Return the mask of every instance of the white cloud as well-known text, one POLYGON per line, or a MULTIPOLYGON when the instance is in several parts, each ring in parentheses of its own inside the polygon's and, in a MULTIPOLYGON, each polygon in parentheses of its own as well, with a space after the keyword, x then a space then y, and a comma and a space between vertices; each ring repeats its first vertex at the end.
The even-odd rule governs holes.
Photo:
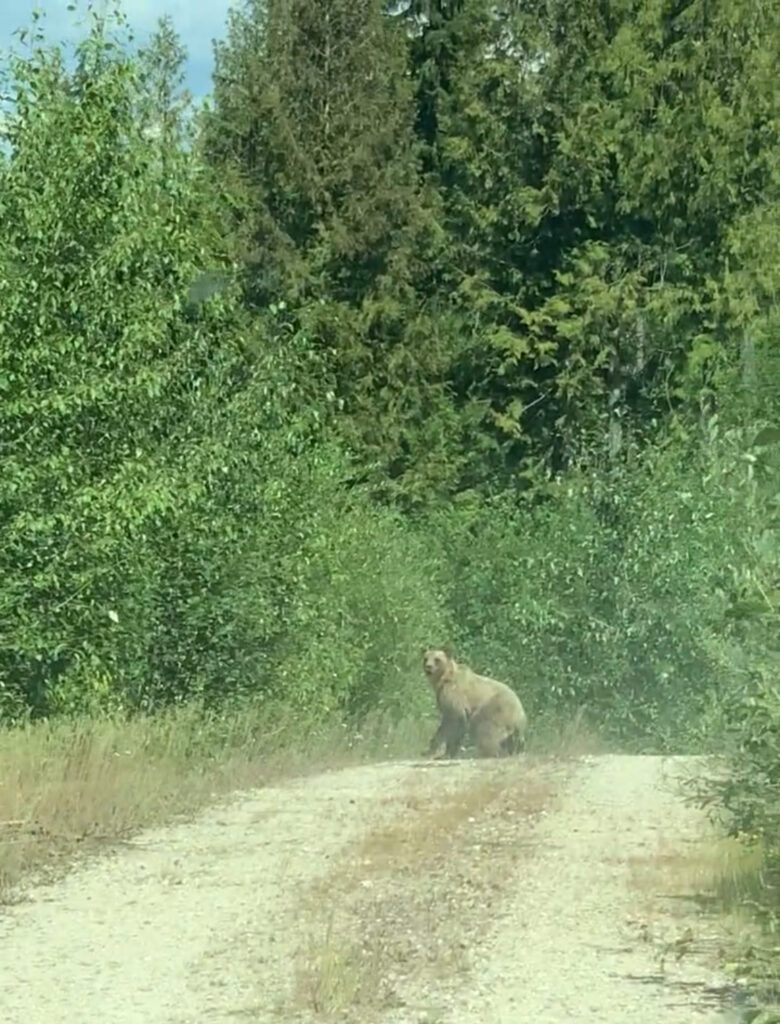
MULTIPOLYGON (((154 30, 160 17, 167 14, 171 16, 175 28, 188 52, 188 66, 187 85, 195 95, 202 95, 211 89, 212 40, 223 36, 227 21, 228 8, 234 5, 234 0, 135 0, 120 0, 120 8, 126 16, 139 43, 143 43, 154 30)), ((76 0, 76 11, 67 11, 71 0, 18 0, 14 4, 0 0, 0 52, 6 52, 11 46, 18 49, 18 39, 13 36, 14 31, 31 25, 33 9, 38 8, 44 12, 46 37, 52 42, 72 43, 83 35, 87 22, 88 0, 76 0)), ((111 0, 103 0, 109 13, 117 5, 111 0)))

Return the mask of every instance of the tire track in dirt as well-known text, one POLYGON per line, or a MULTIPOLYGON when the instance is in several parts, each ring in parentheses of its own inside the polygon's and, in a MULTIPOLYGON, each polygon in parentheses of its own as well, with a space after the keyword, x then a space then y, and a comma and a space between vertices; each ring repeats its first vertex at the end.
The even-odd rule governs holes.
MULTIPOLYGON (((719 980, 703 957, 687 957, 660 980, 650 945, 637 938, 637 917, 646 910, 632 886, 632 858, 654 855, 659 841, 684 846, 696 837, 701 820, 664 785, 664 763, 658 758, 605 757, 556 762, 522 757, 506 761, 370 765, 299 779, 238 797, 189 823, 149 832, 99 860, 83 865, 58 884, 31 890, 29 901, 0 914, 0 1020, 5 1024, 192 1024, 336 1019, 387 1024, 474 1024, 531 1021, 618 1024, 713 1024, 731 1019, 708 999, 706 986, 719 980)), ((657 928, 666 920, 659 909, 652 923, 657 928)))
POLYGON ((0 918, 0 1021, 4 1024, 154 1024, 236 1020, 243 1012, 250 1021, 256 1013, 259 987, 269 1006, 283 989, 291 958, 291 943, 301 922, 287 919, 294 895, 330 868, 332 858, 361 835, 371 820, 377 792, 401 784, 411 769, 403 765, 388 765, 379 770, 358 768, 301 779, 240 796, 189 823, 148 832, 109 855, 81 867, 56 885, 32 890, 30 902, 9 908, 0 918))
POLYGON ((726 1002, 731 988, 717 968, 718 923, 698 915, 689 904, 664 901, 659 866, 671 849, 684 862, 701 843, 707 829, 703 817, 681 801, 676 783, 692 759, 625 756, 583 758, 555 808, 536 828, 536 854, 523 862, 491 931, 475 950, 468 985, 444 993, 439 1006, 426 1019, 444 1024, 515 1024, 519 1022, 618 1024, 726 1024, 740 1017, 726 1002))

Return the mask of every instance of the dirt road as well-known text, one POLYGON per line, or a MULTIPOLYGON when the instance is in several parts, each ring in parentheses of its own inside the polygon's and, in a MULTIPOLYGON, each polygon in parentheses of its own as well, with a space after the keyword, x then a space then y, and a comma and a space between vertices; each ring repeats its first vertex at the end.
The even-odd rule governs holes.
POLYGON ((680 759, 607 756, 556 762, 523 758, 500 762, 392 763, 335 771, 243 795, 189 823, 148 833, 0 913, 0 1020, 5 1024, 219 1024, 337 1020, 386 1024, 575 1024, 723 1024, 740 1019, 717 999, 713 923, 696 917, 688 904, 663 898, 660 865, 683 861, 701 833, 701 819, 677 797, 668 780, 683 767, 680 759))

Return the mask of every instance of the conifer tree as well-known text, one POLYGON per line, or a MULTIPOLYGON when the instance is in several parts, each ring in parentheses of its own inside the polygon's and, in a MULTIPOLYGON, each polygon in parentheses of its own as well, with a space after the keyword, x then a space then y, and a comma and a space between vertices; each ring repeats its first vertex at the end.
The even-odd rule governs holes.
POLYGON ((734 272, 732 228, 761 204, 772 185, 779 136, 771 51, 780 30, 776 3, 688 3, 668 8, 643 0, 597 5, 578 0, 553 5, 411 0, 402 10, 410 27, 410 56, 417 84, 418 128, 443 205, 451 264, 461 281, 451 294, 462 308, 482 311, 472 351, 479 354, 486 429, 496 426, 508 465, 534 465, 540 456, 553 469, 589 453, 618 457, 632 434, 650 427, 679 402, 709 405, 719 371, 736 356, 718 295, 726 272, 734 272))
POLYGON ((434 313, 441 262, 439 226, 432 197, 421 176, 418 146, 413 132, 414 96, 407 69, 405 40, 399 22, 384 15, 381 0, 335 0, 324 7, 316 0, 274 0, 266 6, 253 1, 231 15, 226 41, 217 46, 214 105, 204 121, 203 146, 212 164, 236 185, 236 235, 250 257, 246 296, 257 310, 283 299, 296 326, 328 353, 339 408, 340 432, 368 478, 407 498, 452 485, 459 472, 454 456, 463 449, 448 387, 459 334, 434 313))

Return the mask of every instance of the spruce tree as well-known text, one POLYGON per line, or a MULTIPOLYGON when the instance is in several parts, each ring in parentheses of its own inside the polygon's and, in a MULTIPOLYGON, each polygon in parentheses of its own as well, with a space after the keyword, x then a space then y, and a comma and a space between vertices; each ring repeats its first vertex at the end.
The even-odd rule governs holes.
POLYGON ((249 303, 258 311, 283 299, 292 322, 328 354, 342 437, 366 476, 383 492, 410 498, 456 485, 461 422, 454 414, 448 384, 460 339, 435 310, 441 264, 440 233, 435 200, 423 180, 415 135, 413 86, 406 67, 406 44, 399 22, 384 15, 381 0, 334 0, 325 7, 316 0, 273 0, 267 6, 251 1, 229 21, 227 39, 216 47, 214 106, 204 121, 202 143, 210 161, 236 189, 235 233, 249 259, 246 290, 249 303))
POLYGON ((417 85, 418 129, 443 206, 453 275, 451 295, 462 311, 481 310, 473 347, 483 374, 474 384, 485 403, 484 429, 494 428, 508 470, 543 463, 554 470, 587 454, 619 458, 631 441, 681 403, 709 408, 720 370, 737 356, 719 298, 725 274, 734 272, 733 227, 762 205, 771 186, 778 139, 772 49, 780 31, 777 5, 766 3, 691 3, 669 9, 644 0, 597 5, 575 0, 556 5, 411 0, 403 9, 410 31, 410 57, 417 85))

